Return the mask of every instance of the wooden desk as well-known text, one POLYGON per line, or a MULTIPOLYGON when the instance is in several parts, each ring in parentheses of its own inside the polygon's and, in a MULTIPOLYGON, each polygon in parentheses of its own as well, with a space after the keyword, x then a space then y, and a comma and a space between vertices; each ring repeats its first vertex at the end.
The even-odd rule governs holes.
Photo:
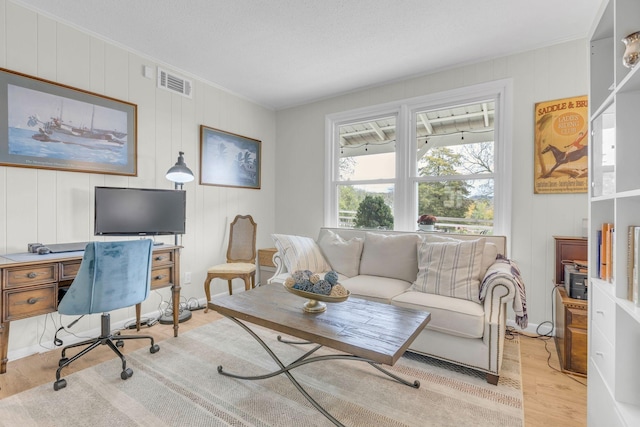
MULTIPOLYGON (((56 312, 59 300, 59 291, 69 287, 78 272, 82 259, 83 251, 41 255, 26 253, 7 254, 0 257, 0 375, 6 372, 10 325, 10 321, 56 312)), ((181 246, 167 245, 154 246, 152 263, 151 290, 171 286, 173 307, 179 307, 180 297, 180 264, 179 260, 181 246)), ((173 309, 174 338, 178 336, 179 320, 179 310, 173 309)), ((136 309, 137 326, 139 331, 141 305, 137 304, 136 309)))

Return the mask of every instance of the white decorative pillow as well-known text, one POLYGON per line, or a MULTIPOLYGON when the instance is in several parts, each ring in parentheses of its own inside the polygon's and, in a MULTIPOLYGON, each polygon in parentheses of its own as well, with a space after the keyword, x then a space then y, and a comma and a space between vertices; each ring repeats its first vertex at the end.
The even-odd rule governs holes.
POLYGON ((315 273, 320 273, 330 271, 331 267, 324 258, 320 249, 312 238, 307 237, 290 235, 272 234, 271 236, 278 251, 282 256, 285 266, 289 272, 294 272, 300 270, 309 270, 315 273))
MULTIPOLYGON (((486 242, 485 245, 482 258, 482 265, 479 276, 481 280, 485 275, 489 268, 496 260, 498 253, 498 248, 494 243, 490 242, 486 242)), ((426 234, 422 237, 423 241, 432 242, 455 242, 466 241, 462 239, 458 239, 454 237, 447 237, 441 236, 434 234, 426 234)))
POLYGON ((376 233, 366 232, 360 267, 360 275, 367 275, 388 277, 406 281, 411 283, 415 281, 418 271, 417 248, 420 240, 418 234, 405 234, 387 235, 376 233))
POLYGON ((418 275, 416 280, 410 290, 469 300, 479 303, 479 296, 480 272, 482 265, 482 257, 486 241, 485 237, 475 240, 464 240, 448 242, 433 242, 423 241, 418 249, 418 275))
POLYGON ((326 230, 318 242, 318 245, 333 270, 347 277, 353 277, 358 275, 364 239, 356 237, 346 240, 339 235, 330 230, 326 230))

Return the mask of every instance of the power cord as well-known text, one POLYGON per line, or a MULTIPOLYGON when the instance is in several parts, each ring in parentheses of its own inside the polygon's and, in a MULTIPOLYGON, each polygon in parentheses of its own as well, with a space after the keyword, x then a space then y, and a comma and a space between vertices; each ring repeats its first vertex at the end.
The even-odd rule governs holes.
POLYGON ((586 387, 586 383, 577 379, 574 375, 563 371, 551 365, 550 361, 553 353, 548 349, 548 342, 553 336, 553 332, 555 328, 555 300, 554 295, 558 290, 561 285, 555 284, 551 292, 552 312, 552 321, 544 321, 539 324, 536 329, 536 335, 527 334, 519 331, 516 331, 514 327, 507 326, 505 332, 505 339, 515 339, 515 336, 518 335, 530 338, 544 340, 544 346, 547 353, 547 363, 548 367, 555 371, 563 374, 578 383, 586 387), (540 327, 546 324, 550 324, 551 328, 545 333, 540 333, 540 327))
MULTIPOLYGON (((147 327, 151 327, 158 323, 158 318, 150 317, 140 318, 140 325, 141 327, 145 326, 147 327)), ((137 328, 137 324, 135 320, 128 322, 124 325, 122 329, 135 329, 137 328)))
POLYGON ((201 306, 197 298, 192 297, 187 301, 186 306, 186 308, 191 311, 198 310, 200 310, 206 308, 206 304, 201 306))
POLYGON ((85 315, 81 315, 81 316, 73 321, 68 325, 66 327, 64 326, 60 326, 56 331, 54 335, 54 344, 59 347, 63 345, 63 343, 62 339, 58 338, 58 334, 59 332, 65 330, 63 331, 68 332, 67 329, 73 327, 78 321, 82 319, 85 315))

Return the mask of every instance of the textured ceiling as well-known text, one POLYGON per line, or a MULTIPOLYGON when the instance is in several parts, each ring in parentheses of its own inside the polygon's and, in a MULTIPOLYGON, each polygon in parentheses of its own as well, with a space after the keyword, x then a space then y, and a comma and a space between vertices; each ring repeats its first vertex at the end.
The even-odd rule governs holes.
POLYGON ((239 0, 238 0, 13 0, 15 2, 138 52, 190 77, 197 77, 270 108, 281 109, 388 82, 541 47, 587 36, 602 0, 239 0))

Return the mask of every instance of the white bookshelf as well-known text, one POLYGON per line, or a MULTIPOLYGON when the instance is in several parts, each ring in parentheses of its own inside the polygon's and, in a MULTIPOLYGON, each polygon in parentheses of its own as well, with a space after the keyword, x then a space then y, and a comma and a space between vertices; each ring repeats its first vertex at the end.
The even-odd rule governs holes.
POLYGON ((589 147, 590 166, 589 170, 591 187, 589 197, 589 273, 590 279, 589 302, 588 426, 640 426, 640 306, 628 300, 627 261, 627 230, 630 225, 640 226, 640 63, 632 69, 623 66, 625 46, 621 40, 626 36, 640 30, 640 0, 605 0, 590 34, 590 91, 589 101, 591 136, 589 147), (615 225, 613 281, 600 280, 597 276, 598 243, 597 232, 606 221, 615 225))

